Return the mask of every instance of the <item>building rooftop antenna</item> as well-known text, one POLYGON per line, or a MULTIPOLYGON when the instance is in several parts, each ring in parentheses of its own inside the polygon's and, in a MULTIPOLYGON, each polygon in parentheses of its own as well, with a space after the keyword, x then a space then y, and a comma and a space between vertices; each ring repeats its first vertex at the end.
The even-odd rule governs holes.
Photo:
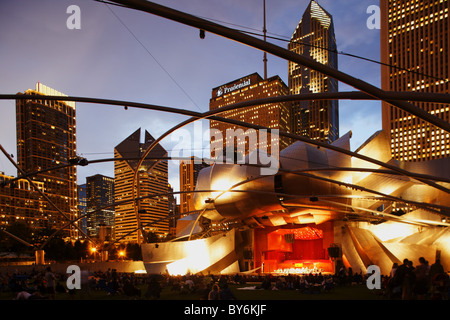
MULTIPOLYGON (((263 27, 264 41, 266 41, 266 31, 267 33, 266 26, 266 11, 265 0, 263 0, 263 27)), ((265 50, 263 59, 264 65, 264 80, 268 79, 267 78, 267 54, 265 50)))

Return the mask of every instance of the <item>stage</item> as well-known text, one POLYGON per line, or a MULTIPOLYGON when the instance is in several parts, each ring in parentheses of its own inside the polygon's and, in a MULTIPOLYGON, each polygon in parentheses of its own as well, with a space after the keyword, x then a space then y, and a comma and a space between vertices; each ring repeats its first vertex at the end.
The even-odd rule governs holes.
POLYGON ((261 267, 261 273, 280 274, 316 274, 321 273, 323 274, 334 273, 334 264, 329 255, 327 249, 334 243, 333 222, 328 222, 320 225, 304 225, 299 228, 266 228, 254 230, 254 255, 255 267, 261 267))

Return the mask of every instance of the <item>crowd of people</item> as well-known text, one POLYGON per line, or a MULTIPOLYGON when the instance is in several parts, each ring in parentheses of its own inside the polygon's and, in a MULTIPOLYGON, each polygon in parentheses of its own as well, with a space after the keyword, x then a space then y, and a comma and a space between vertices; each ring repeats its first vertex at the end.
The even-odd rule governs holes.
MULTIPOLYGON (((121 273, 114 270, 91 272, 83 271, 81 290, 75 289, 69 290, 66 285, 68 274, 54 273, 49 266, 45 271, 33 271, 26 273, 0 274, 0 293, 10 292, 14 299, 55 299, 56 294, 67 295, 66 298, 77 298, 81 295, 88 300, 93 292, 102 292, 108 295, 119 295, 129 299, 159 299, 164 288, 174 294, 194 296, 202 300, 232 300, 237 298, 231 289, 229 285, 248 285, 255 290, 293 290, 303 293, 320 293, 333 291, 338 286, 364 285, 368 276, 361 273, 354 273, 351 268, 347 269, 342 267, 334 274, 276 275, 245 275, 241 274, 225 275, 200 274, 180 276, 136 274, 132 273, 121 273)), ((394 264, 390 274, 382 276, 382 288, 378 291, 387 299, 448 299, 449 285, 449 277, 438 260, 431 265, 424 259, 420 257, 418 266, 414 266, 412 261, 405 259, 401 265, 394 264)))
POLYGON ((232 300, 237 298, 229 286, 250 284, 257 290, 297 290, 303 293, 319 293, 333 290, 336 285, 344 285, 348 283, 362 284, 363 278, 361 274, 349 274, 324 275, 320 274, 298 275, 245 275, 241 274, 227 275, 200 274, 179 276, 159 275, 138 275, 131 273, 120 273, 113 269, 105 272, 100 271, 85 273, 82 276, 81 290, 73 289, 69 290, 66 285, 68 274, 53 273, 49 266, 45 271, 34 271, 27 273, 0 274, 0 292, 8 292, 14 295, 14 299, 54 299, 56 294, 67 294, 68 299, 78 294, 88 299, 93 292, 100 291, 110 295, 120 295, 132 299, 160 299, 162 288, 166 287, 172 293, 183 295, 193 295, 202 300, 232 300))
POLYGON ((141 288, 145 281, 144 277, 139 277, 132 273, 120 273, 113 269, 105 272, 98 271, 96 272, 82 271, 81 280, 81 289, 74 288, 69 290, 67 283, 68 274, 53 272, 50 266, 43 271, 33 270, 30 272, 0 273, 0 293, 9 293, 14 295, 13 299, 22 300, 24 299, 29 300, 55 299, 56 294, 67 294, 68 298, 72 298, 78 293, 88 299, 93 291, 102 291, 109 295, 124 295, 130 297, 141 297, 141 288))
POLYGON ((391 273, 383 278, 383 294, 389 299, 395 299, 410 300, 415 299, 422 300, 426 299, 439 300, 445 300, 449 299, 450 283, 449 275, 446 273, 438 258, 431 266, 425 258, 420 257, 416 266, 412 260, 404 259, 402 264, 393 263, 391 273))

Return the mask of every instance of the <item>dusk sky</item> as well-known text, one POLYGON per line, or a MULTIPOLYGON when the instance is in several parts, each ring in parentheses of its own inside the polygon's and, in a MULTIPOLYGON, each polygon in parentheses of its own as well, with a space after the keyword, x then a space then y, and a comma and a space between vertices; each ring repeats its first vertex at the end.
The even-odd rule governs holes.
MULTIPOLYGON (((37 81, 68 95, 133 101, 203 112, 208 111, 212 88, 255 72, 263 75, 263 52, 225 38, 207 33, 205 39, 200 39, 199 30, 146 13, 88 0, 0 0, 0 93, 13 94, 34 88, 37 81), (70 5, 78 5, 81 11, 81 29, 68 29, 66 23, 71 14, 65 12, 70 5)), ((155 138, 188 117, 173 114, 112 106, 77 103, 77 153, 91 160, 113 157, 114 147, 139 128, 149 131, 155 138)), ((380 30, 367 28, 366 22, 370 15, 366 12, 369 5, 379 5, 377 0, 318 0, 319 4, 333 16, 338 51, 380 61, 380 30)), ((255 32, 263 27, 263 0, 160 0, 154 2, 232 27, 255 32)), ((381 103, 377 101, 340 101, 340 136, 352 130, 351 149, 355 150, 376 131, 381 129, 381 103)), ((310 0, 266 0, 266 15, 268 35, 290 39, 310 0)), ((378 64, 342 55, 337 56, 340 70, 380 88, 380 68, 378 64)), ((1 100, 0 143, 9 153, 16 155, 15 100, 1 100)), ((114 164, 109 162, 105 164, 94 164, 78 168, 78 184, 85 183, 85 177, 99 173, 114 177, 114 164)), ((268 55, 268 76, 279 75, 287 85, 288 61, 268 55)), ((175 191, 179 190, 178 161, 169 161, 169 180, 175 191)), ((2 153, 0 159, 0 170, 15 177, 18 173, 2 153)), ((177 143, 168 136, 161 144, 169 153, 177 143)), ((356 90, 340 82, 339 91, 356 90)), ((287 42, 267 39, 273 43, 286 48, 287 42)), ((208 122, 202 122, 204 130, 208 128, 208 122)))

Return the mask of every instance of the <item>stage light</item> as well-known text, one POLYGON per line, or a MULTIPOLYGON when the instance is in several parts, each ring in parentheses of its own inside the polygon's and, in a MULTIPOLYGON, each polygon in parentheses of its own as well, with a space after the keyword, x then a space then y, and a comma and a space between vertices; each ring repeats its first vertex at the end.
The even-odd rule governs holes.
POLYGON ((214 198, 221 197, 223 197, 230 194, 226 192, 236 183, 228 179, 222 178, 220 179, 215 179, 211 184, 211 188, 214 190, 219 190, 219 191, 211 193, 214 198))
POLYGON ((166 265, 167 269, 170 275, 184 275, 188 273, 194 274, 200 272, 205 269, 210 265, 210 258, 205 240, 197 240, 193 241, 186 242, 183 249, 185 253, 185 258, 175 261, 166 265))

